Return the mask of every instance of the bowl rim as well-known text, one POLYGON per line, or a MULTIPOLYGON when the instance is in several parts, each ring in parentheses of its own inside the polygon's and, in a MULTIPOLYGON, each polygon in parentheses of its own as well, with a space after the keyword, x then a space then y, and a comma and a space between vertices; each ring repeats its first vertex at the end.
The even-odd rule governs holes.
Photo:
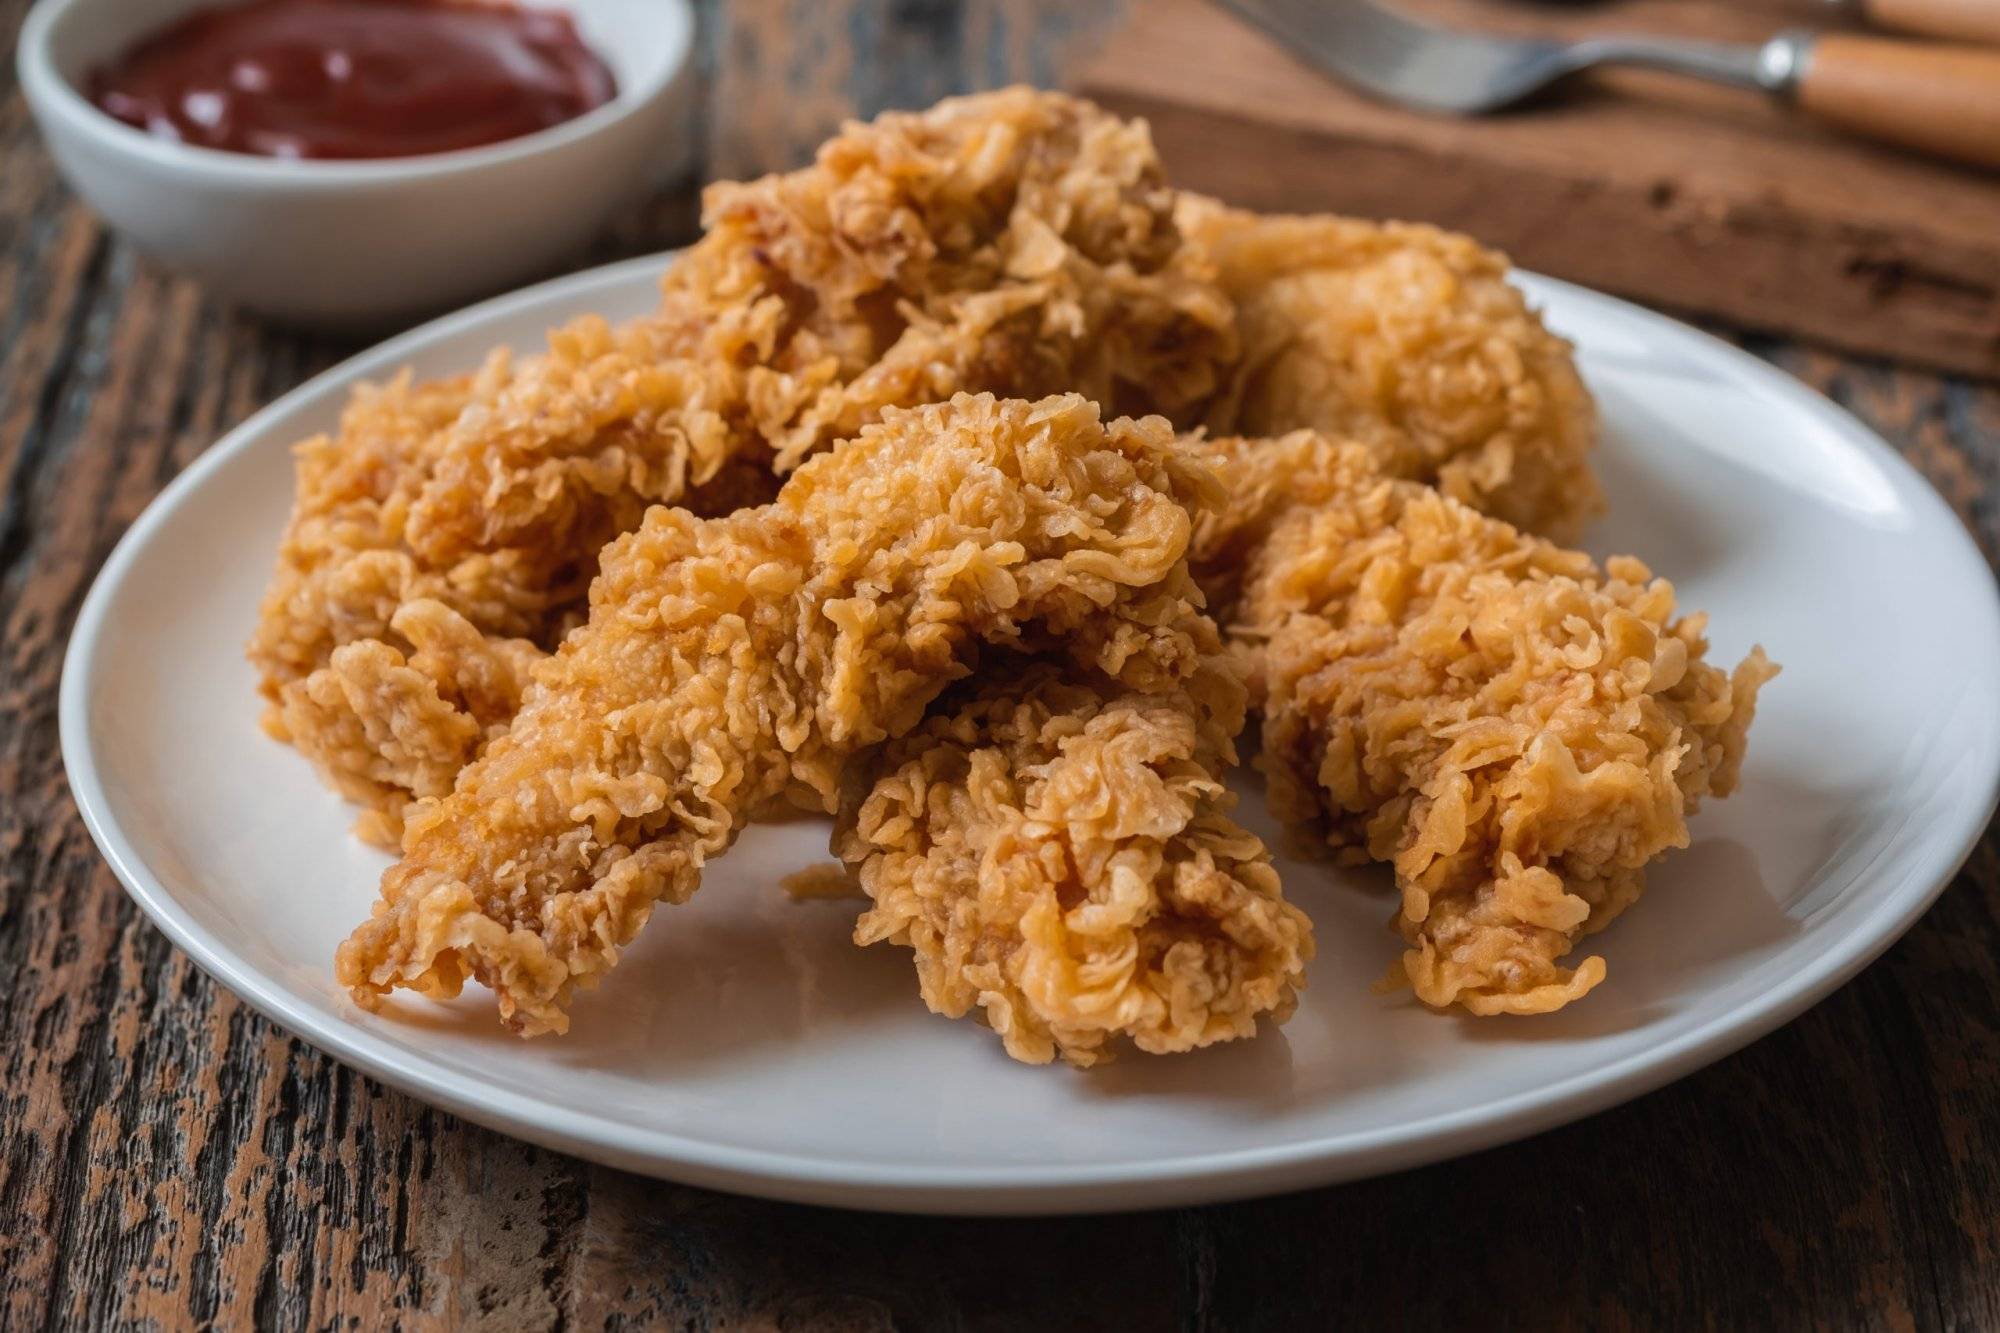
POLYGON ((108 0, 34 0, 21 27, 15 65, 23 93, 37 117, 59 118, 112 151, 194 176, 209 184, 288 187, 308 190, 393 184, 475 172, 552 154, 609 131, 658 105, 675 87, 688 66, 693 49, 694 19, 690 0, 656 0, 638 8, 657 21, 666 41, 662 59, 648 76, 633 86, 621 84, 612 100, 576 118, 522 136, 479 147, 403 157, 359 160, 300 160, 232 152, 155 137, 100 110, 56 67, 50 47, 56 22, 108 0))

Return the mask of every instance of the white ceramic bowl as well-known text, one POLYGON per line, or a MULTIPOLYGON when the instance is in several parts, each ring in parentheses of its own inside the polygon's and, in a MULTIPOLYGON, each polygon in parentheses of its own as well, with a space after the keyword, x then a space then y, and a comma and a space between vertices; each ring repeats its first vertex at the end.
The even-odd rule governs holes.
POLYGON ((286 321, 325 327, 380 325, 484 295, 549 270, 581 248, 619 205, 659 181, 681 142, 679 77, 689 61, 693 23, 687 0, 525 0, 571 11, 585 40, 610 65, 620 88, 614 101, 564 125, 489 147, 417 157, 363 162, 295 162, 197 148, 153 137, 98 110, 79 90, 91 69, 187 12, 216 0, 41 0, 24 23, 18 47, 19 74, 29 105, 63 174, 78 193, 143 252, 199 278, 222 296, 286 321))

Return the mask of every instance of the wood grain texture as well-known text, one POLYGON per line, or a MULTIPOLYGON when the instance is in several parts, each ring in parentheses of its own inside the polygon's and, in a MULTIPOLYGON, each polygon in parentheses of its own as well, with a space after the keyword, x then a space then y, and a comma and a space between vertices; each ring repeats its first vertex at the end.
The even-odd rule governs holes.
MULTIPOLYGON (((67 796, 57 753, 55 699, 61 649, 92 574, 146 500, 225 429, 351 348, 279 334, 216 306, 106 238, 54 178, 0 59, 0 1329, 202 1326, 787 1329, 1393 1326, 2000 1328, 2000 843, 1989 835, 1939 906, 1877 965, 1794 1025, 1669 1089, 1567 1129, 1450 1164, 1352 1186, 1227 1207, 1093 1219, 981 1222, 883 1217, 774 1205, 643 1180, 511 1142, 376 1086, 292 1040, 207 981, 137 915, 95 853, 67 796)), ((703 10, 704 165, 717 173, 791 166, 842 116, 1019 77, 1052 78, 1067 53, 1102 29, 1113 8, 1030 1, 745 3, 703 10)), ((1989 553, 2000 558, 2000 391, 1778 343, 1749 346, 1873 422, 1936 482, 1989 553)), ((633 214, 604 242, 602 258, 684 239, 693 211, 685 193, 633 214)), ((0 0, 0 32, 14 32, 24 0, 0 0)))
MULTIPOLYGON (((1295 58, 1278 42, 1205 0, 1146 0, 1079 78, 1083 89, 1112 107, 1150 118, 1171 174, 1189 186, 1250 207, 1422 217, 1479 235, 1529 267, 1657 304, 1869 353, 2000 379, 2000 175, 1923 158, 1844 135, 1759 94, 1636 69, 1602 70, 1502 115, 1474 119, 1421 114, 1364 97, 1295 58)), ((1569 37, 1632 30, 1747 43, 1828 13, 1821 0, 1598 0, 1591 4, 1481 0, 1398 0, 1455 25, 1569 37)), ((1990 101, 1974 98, 1959 118, 1968 128, 1990 123, 1990 101)))

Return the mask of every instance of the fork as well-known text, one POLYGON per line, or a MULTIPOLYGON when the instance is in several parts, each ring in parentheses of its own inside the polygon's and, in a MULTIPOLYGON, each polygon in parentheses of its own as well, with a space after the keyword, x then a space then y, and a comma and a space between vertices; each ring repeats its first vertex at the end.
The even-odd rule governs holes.
POLYGON ((2000 52, 1959 46, 1790 29, 1759 45, 1611 35, 1568 42, 1467 33, 1418 22, 1364 0, 1221 0, 1222 4, 1277 36, 1308 61, 1377 97, 1430 111, 1472 115, 1502 109, 1584 68, 1607 64, 1639 65, 1762 91, 1850 133, 1988 168, 2000 168, 2000 52))

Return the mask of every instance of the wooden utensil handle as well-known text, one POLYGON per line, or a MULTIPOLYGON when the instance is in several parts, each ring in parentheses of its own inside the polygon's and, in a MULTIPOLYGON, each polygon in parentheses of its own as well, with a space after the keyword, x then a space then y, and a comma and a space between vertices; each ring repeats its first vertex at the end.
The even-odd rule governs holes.
POLYGON ((1986 167, 2000 169, 2000 51, 1826 33, 1814 42, 1796 90, 1799 104, 1815 116, 1852 133, 1986 167))
POLYGON ((1935 37, 2000 45, 2000 0, 1862 0, 1858 8, 1868 21, 1881 26, 1935 37))

